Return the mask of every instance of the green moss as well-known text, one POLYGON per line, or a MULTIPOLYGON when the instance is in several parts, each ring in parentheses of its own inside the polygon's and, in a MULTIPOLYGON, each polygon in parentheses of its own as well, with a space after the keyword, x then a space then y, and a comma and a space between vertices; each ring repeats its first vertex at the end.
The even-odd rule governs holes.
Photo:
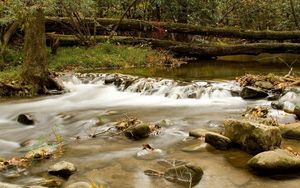
POLYGON ((50 69, 57 71, 61 71, 65 69, 72 69, 74 68, 78 70, 87 69, 115 68, 134 67, 140 67, 148 65, 158 64, 163 59, 163 55, 156 51, 152 50, 148 48, 132 47, 119 45, 115 45, 107 43, 103 43, 105 44, 100 44, 94 47, 88 48, 79 47, 61 48, 58 49, 57 55, 51 56, 50 61, 50 69))

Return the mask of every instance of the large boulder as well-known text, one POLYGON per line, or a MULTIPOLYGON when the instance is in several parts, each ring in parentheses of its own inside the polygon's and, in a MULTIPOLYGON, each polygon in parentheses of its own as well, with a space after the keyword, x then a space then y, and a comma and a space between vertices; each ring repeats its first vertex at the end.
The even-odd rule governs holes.
POLYGON ((217 133, 214 133, 210 132, 205 135, 205 142, 208 143, 217 149, 223 150, 227 150, 230 147, 231 141, 230 139, 224 136, 217 133))
POLYGON ((264 91, 258 88, 253 87, 249 86, 247 86, 243 88, 240 94, 240 96, 244 99, 259 99, 264 98, 268 96, 268 95, 269 94, 264 91))
POLYGON ((48 172, 48 173, 52 175, 61 177, 66 179, 70 177, 69 176, 73 174, 77 169, 76 169, 75 165, 69 162, 64 161, 60 161, 62 162, 59 162, 49 167, 48 172))
POLYGON ((277 150, 263 152, 255 156, 248 161, 248 166, 255 171, 259 173, 270 173, 274 174, 279 173, 291 173, 300 170, 300 156, 295 155, 285 150, 279 149, 275 149, 277 150))
POLYGON ((239 145, 243 149, 249 153, 256 154, 261 152, 266 151, 280 147, 281 142, 282 138, 281 136, 280 129, 277 127, 272 126, 268 126, 261 124, 240 120, 229 119, 224 121, 225 135, 227 137, 234 143, 239 145))
POLYGON ((300 140, 300 123, 294 123, 290 124, 286 124, 282 125, 279 126, 282 136, 283 137, 289 139, 295 139, 300 140))

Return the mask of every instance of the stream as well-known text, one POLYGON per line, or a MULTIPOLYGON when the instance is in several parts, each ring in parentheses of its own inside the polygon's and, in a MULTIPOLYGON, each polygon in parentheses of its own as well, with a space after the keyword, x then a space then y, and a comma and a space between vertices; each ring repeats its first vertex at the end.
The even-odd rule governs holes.
MULTIPOLYGON (((263 100, 244 100, 234 95, 232 91, 239 91, 239 87, 233 79, 248 72, 253 73, 269 73, 284 74, 288 72, 286 65, 274 67, 271 63, 258 66, 251 64, 234 63, 226 65, 213 62, 207 62, 200 65, 186 65, 180 68, 170 69, 125 69, 118 72, 144 77, 125 88, 121 85, 117 87, 112 84, 104 84, 104 79, 108 74, 87 74, 80 78, 73 74, 68 74, 60 78, 69 92, 62 95, 22 99, 9 99, 0 103, 0 157, 6 158, 21 156, 30 149, 30 143, 46 142, 53 137, 53 131, 62 136, 66 144, 63 156, 57 159, 43 160, 30 167, 28 175, 15 178, 0 176, 0 182, 28 185, 36 179, 45 175, 48 167, 58 161, 64 160, 76 164, 77 172, 71 176, 64 186, 81 181, 92 182, 113 188, 121 187, 126 188, 155 188, 160 187, 173 188, 182 186, 169 182, 162 178, 149 177, 144 174, 145 170, 150 169, 163 170, 157 162, 157 158, 151 159, 142 159, 137 157, 137 153, 142 150, 142 144, 148 144, 163 151, 158 158, 162 159, 181 160, 199 165, 203 168, 204 174, 196 188, 235 187, 277 188, 288 187, 299 187, 300 178, 260 177, 255 175, 248 171, 246 163, 252 156, 238 149, 223 151, 208 148, 195 152, 187 152, 182 149, 205 141, 189 137, 188 131, 197 128, 203 128, 214 131, 223 131, 222 121, 227 118, 242 119, 241 114, 246 110, 247 106, 269 105, 271 101, 263 100), (107 130, 115 122, 127 116, 134 116, 146 122, 156 122, 167 119, 171 123, 161 129, 161 133, 139 141, 130 140, 121 135, 112 136, 101 134, 94 138, 90 138, 89 135, 107 130), (36 119, 36 124, 32 126, 24 126, 15 121, 20 113, 32 113, 36 119), (154 78, 143 78, 150 76, 154 78), (153 79, 158 77, 162 79, 153 79)), ((282 146, 292 146, 296 151, 300 151, 300 141, 285 140, 282 146)), ((295 71, 299 72, 300 68, 296 66, 295 71)))

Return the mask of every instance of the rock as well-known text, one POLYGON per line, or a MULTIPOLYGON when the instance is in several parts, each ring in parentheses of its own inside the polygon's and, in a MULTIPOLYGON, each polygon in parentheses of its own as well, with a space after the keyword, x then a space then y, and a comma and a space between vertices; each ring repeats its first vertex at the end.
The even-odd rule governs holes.
POLYGON ((13 184, 6 183, 2 182, 0 182, 0 188, 24 188, 24 186, 13 184))
POLYGON ((205 137, 206 133, 207 133, 211 132, 205 129, 199 128, 197 129, 196 129, 189 131, 189 136, 196 137, 197 138, 201 137, 205 137))
POLYGON ((207 151, 211 148, 208 147, 212 147, 208 144, 206 143, 197 143, 199 144, 195 144, 182 148, 182 151, 187 152, 198 152, 207 151))
POLYGON ((300 123, 291 123, 293 124, 289 124, 281 125, 279 126, 280 132, 281 130, 282 137, 289 139, 295 139, 300 140, 300 123))
POLYGON ((295 116, 296 115, 299 120, 300 118, 300 106, 296 105, 298 106, 295 106, 294 111, 295 116))
POLYGON ((268 151, 260 153, 249 160, 247 164, 252 169, 258 172, 263 173, 269 173, 273 174, 282 173, 291 173, 300 170, 300 157, 289 152, 285 150, 279 149, 277 149, 273 151, 268 151))
POLYGON ((154 124, 160 127, 168 127, 173 125, 173 122, 171 120, 167 119, 163 119, 163 120, 157 122, 154 124))
POLYGON ((111 84, 115 82, 116 81, 116 77, 118 77, 114 74, 110 74, 106 76, 104 82, 104 84, 111 84))
POLYGON ((167 169, 165 173, 164 174, 164 178, 169 181, 185 185, 189 185, 191 184, 193 186, 199 183, 203 175, 203 171, 202 168, 194 165, 188 164, 184 165, 174 167, 167 169))
POLYGON ((255 85, 260 88, 264 89, 268 89, 269 90, 274 88, 273 84, 269 83, 271 82, 265 81, 259 81, 255 82, 255 85))
POLYGON ((56 177, 52 177, 50 178, 45 178, 41 179, 40 185, 42 186, 51 187, 60 187, 63 183, 64 182, 63 179, 56 177))
POLYGON ((151 131, 150 127, 148 125, 142 124, 143 125, 138 125, 134 127, 130 128, 129 128, 124 132, 125 136, 127 136, 129 138, 137 140, 141 139, 146 138, 150 135, 151 131))
POLYGON ((283 110, 284 106, 284 103, 276 101, 277 102, 272 102, 271 105, 272 108, 275 109, 279 110, 283 110))
POLYGON ((228 137, 234 143, 239 145, 243 149, 248 152, 252 154, 257 154, 257 153, 273 149, 280 147, 281 141, 282 140, 280 130, 278 127, 271 126, 267 126, 262 124, 254 123, 247 121, 241 121, 232 119, 224 120, 225 136, 228 137))
POLYGON ((274 93, 270 94, 267 98, 268 101, 275 101, 280 99, 281 95, 281 93, 274 93))
POLYGON ((264 98, 268 96, 268 93, 267 93, 262 90, 261 89, 249 86, 247 86, 243 88, 240 94, 240 96, 244 99, 259 99, 264 98))
POLYGON ((35 121, 33 115, 31 114, 21 114, 19 115, 18 116, 17 121, 22 124, 27 125, 34 125, 35 121))
POLYGON ((85 182, 78 182, 74 183, 66 187, 67 188, 91 188, 92 187, 89 183, 85 182))
POLYGON ((195 92, 188 94, 188 96, 186 97, 194 99, 197 98, 197 93, 195 92))
POLYGON ((294 113, 295 107, 296 107, 295 104, 292 103, 288 101, 285 101, 283 104, 283 111, 287 112, 288 113, 294 113))
POLYGON ((217 149, 223 150, 227 150, 230 147, 231 141, 230 139, 220 134, 216 133, 207 133, 205 136, 205 142, 208 143, 217 149))
MULTIPOLYGON (((158 177, 163 177, 167 180, 171 182, 177 183, 188 187, 194 186, 199 183, 203 175, 203 171, 201 167, 190 164, 186 164, 185 162, 180 162, 178 163, 177 164, 175 160, 172 164, 172 167, 169 167, 165 172, 161 172, 154 170, 148 170, 144 171, 145 174, 149 176, 158 177)), ((169 164, 168 162, 167 165, 169 164)))
POLYGON ((66 179, 76 171, 76 166, 75 168, 74 164, 64 161, 60 161, 62 162, 59 162, 49 167, 48 172, 48 173, 52 175, 61 177, 66 179))

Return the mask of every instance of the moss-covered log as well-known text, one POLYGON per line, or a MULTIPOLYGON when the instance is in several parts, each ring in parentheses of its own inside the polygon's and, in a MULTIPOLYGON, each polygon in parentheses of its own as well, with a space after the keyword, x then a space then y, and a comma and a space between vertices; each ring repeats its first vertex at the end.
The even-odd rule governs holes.
MULTIPOLYGON (((109 41, 118 44, 136 45, 145 44, 154 48, 167 50, 179 56, 198 57, 212 57, 230 55, 241 55, 239 54, 257 55, 263 53, 289 53, 300 54, 300 44, 294 43, 254 43, 250 44, 228 45, 201 45, 179 42, 165 40, 161 40, 145 38, 119 37, 115 37, 109 41)), ((60 39, 61 46, 70 46, 79 45, 80 41, 74 36, 70 35, 57 35, 60 39)), ((103 42, 107 41, 108 37, 102 36, 97 36, 96 40, 99 42, 103 42)))
MULTIPOLYGON (((103 33, 111 31, 114 26, 118 24, 118 31, 128 31, 151 32, 156 33, 161 36, 168 33, 175 33, 195 35, 206 36, 222 37, 231 38, 238 38, 252 40, 293 40, 300 41, 300 31, 251 31, 241 30, 230 28, 220 28, 204 27, 197 25, 177 23, 163 22, 150 22, 138 20, 129 20, 131 19, 123 20, 120 24, 118 19, 98 18, 95 24, 93 19, 86 19, 90 26, 92 32, 96 23, 96 30, 98 34, 103 34, 103 33)), ((70 26, 68 18, 62 17, 48 17, 46 21, 46 26, 47 32, 56 32, 62 34, 71 34, 67 27, 71 27, 70 26)))

